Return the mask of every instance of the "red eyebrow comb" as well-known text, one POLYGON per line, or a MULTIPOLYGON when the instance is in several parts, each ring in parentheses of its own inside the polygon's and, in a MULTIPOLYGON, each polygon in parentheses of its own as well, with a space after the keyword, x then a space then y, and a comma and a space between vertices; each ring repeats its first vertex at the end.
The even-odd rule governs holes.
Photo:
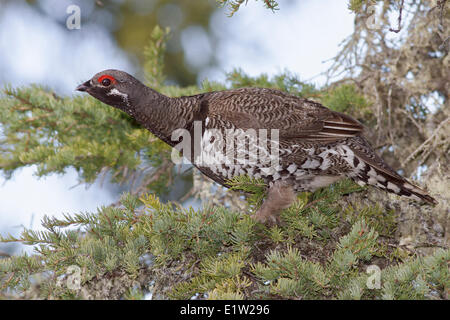
POLYGON ((105 79, 107 79, 111 80, 112 83, 116 83, 117 82, 115 78, 109 75, 104 75, 98 78, 98 82, 100 83, 105 79))

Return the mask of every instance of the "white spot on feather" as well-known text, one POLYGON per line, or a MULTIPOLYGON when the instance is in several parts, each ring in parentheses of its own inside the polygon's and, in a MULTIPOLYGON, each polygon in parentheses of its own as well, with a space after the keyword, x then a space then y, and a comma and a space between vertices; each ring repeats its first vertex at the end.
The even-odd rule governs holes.
POLYGON ((306 169, 316 169, 320 164, 320 162, 314 159, 313 160, 309 159, 307 159, 301 166, 301 168, 306 169))
POLYGON ((400 192, 400 188, 396 185, 390 182, 387 183, 387 188, 395 192, 395 193, 399 193, 400 192))
POLYGON ((377 175, 378 175, 376 171, 371 167, 368 173, 369 176, 373 177, 377 177, 377 175))
POLYGON ((296 178, 298 179, 302 179, 309 174, 304 170, 297 170, 295 173, 296 178))
POLYGON ((287 169, 288 172, 291 173, 295 172, 296 168, 297 170, 297 166, 296 164, 292 164, 288 166, 287 169))
POLYGON ((422 195, 427 195, 425 194, 427 193, 422 190, 408 183, 404 183, 403 185, 405 188, 410 190, 416 193, 418 193, 422 195))
POLYGON ((382 184, 378 182, 377 182, 376 186, 382 189, 383 189, 387 188, 382 184))

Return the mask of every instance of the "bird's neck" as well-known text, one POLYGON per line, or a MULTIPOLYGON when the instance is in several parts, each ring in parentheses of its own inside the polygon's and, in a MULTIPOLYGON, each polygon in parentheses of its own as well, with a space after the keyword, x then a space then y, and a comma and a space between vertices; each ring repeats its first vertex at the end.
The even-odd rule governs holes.
POLYGON ((144 86, 137 96, 138 98, 132 108, 124 110, 143 126, 162 140, 171 145, 174 145, 171 140, 172 133, 177 129, 181 128, 183 129, 187 128, 191 120, 193 112, 196 106, 196 99, 191 97, 175 98, 168 97, 148 87, 144 86))

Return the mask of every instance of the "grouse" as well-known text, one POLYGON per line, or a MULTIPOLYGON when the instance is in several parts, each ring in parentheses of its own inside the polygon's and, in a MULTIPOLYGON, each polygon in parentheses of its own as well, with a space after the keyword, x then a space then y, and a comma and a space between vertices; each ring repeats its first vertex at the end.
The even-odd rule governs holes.
POLYGON ((363 135, 363 125, 348 115, 333 111, 316 102, 273 89, 263 88, 247 88, 210 92, 189 96, 170 98, 146 86, 128 73, 117 70, 105 70, 97 74, 91 79, 78 86, 76 90, 85 92, 105 103, 126 112, 143 126, 169 145, 175 148, 186 139, 189 152, 181 151, 184 156, 204 174, 225 187, 231 178, 242 175, 263 179, 268 186, 267 198, 253 217, 263 223, 277 223, 280 212, 295 202, 296 192, 311 191, 327 186, 345 177, 351 178, 360 185, 371 185, 391 193, 432 204, 438 202, 425 191, 414 185, 398 174, 377 155, 363 135))

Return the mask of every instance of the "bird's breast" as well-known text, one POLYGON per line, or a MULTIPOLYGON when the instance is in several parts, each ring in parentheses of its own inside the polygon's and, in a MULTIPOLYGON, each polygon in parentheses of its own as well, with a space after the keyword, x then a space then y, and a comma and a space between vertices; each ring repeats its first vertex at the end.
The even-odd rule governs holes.
POLYGON ((225 181, 237 176, 244 175, 263 180, 269 184, 278 180, 282 180, 292 183, 296 190, 313 190, 336 181, 341 171, 345 169, 346 164, 341 155, 342 151, 339 146, 316 145, 302 142, 294 143, 280 140, 276 133, 263 132, 265 130, 221 129, 208 128, 204 131, 199 142, 200 150, 194 160, 196 166, 210 172, 209 176, 221 184, 225 181))

